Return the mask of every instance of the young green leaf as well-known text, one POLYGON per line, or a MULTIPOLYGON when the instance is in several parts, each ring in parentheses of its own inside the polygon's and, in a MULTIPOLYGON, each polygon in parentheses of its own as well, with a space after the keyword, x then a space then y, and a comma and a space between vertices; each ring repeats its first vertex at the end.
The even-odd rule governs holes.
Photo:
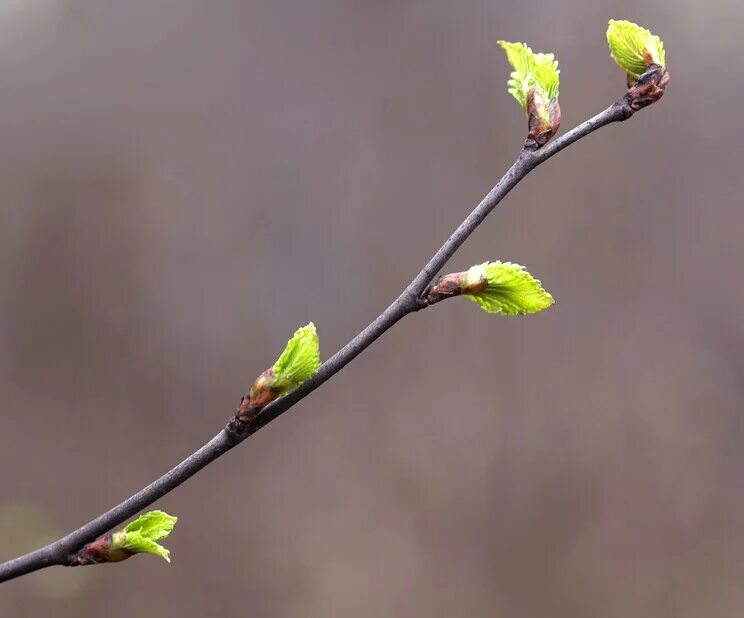
POLYGON ((276 362, 271 369, 273 376, 271 383, 271 387, 280 394, 285 394, 296 388, 315 373, 320 365, 319 342, 315 326, 312 322, 297 330, 276 362))
POLYGON ((170 562, 170 551, 156 542, 156 541, 169 535, 177 521, 177 517, 171 516, 162 511, 150 511, 127 525, 123 530, 113 533, 110 550, 113 555, 123 552, 132 553, 151 553, 159 556, 170 562))
POLYGON ((287 394, 315 374, 320 365, 319 342, 315 326, 312 322, 297 330, 287 344, 284 350, 273 366, 261 373, 254 381, 248 393, 241 401, 236 418, 244 423, 248 423, 265 407, 274 400, 287 394))
POLYGON ((475 302, 487 312, 508 315, 523 315, 542 311, 554 303, 553 297, 541 287, 541 283, 521 266, 513 263, 495 261, 473 266, 467 272, 464 290, 470 289, 477 290, 472 293, 465 292, 463 295, 475 302))
POLYGON ((132 532, 136 532, 147 538, 154 540, 167 537, 173 529, 177 521, 177 517, 169 515, 162 511, 157 510, 145 513, 125 527, 124 531, 128 533, 132 532))
POLYGON ((514 69, 508 81, 508 89, 526 113, 528 109, 528 99, 530 91, 536 88, 540 90, 544 98, 549 101, 558 97, 559 93, 559 76, 558 63, 552 53, 534 53, 525 43, 498 41, 499 45, 504 49, 508 61, 514 69))
POLYGON ((545 93, 548 99, 553 99, 559 97, 559 75, 558 62, 552 53, 538 53, 534 54, 535 62, 534 72, 536 81, 545 93))
POLYGON ((653 65, 665 68, 665 53, 662 41, 658 36, 652 34, 649 30, 629 21, 621 20, 610 20, 607 31, 607 37, 612 59, 635 81, 653 65))

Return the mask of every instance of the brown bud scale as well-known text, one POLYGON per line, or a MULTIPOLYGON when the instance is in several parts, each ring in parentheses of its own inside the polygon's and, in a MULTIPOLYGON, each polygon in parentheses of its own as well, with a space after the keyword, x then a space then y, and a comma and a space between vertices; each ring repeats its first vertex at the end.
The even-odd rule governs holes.
POLYGON ((122 548, 112 549, 112 534, 107 534, 92 542, 87 544, 70 559, 69 566, 78 566, 105 563, 108 562, 119 562, 128 558, 135 553, 122 548))
POLYGON ((654 103, 662 97, 669 81, 669 73, 662 67, 655 64, 651 64, 648 70, 640 76, 638 80, 629 87, 627 95, 627 99, 630 106, 633 111, 637 111, 654 103))
POLYGON ((554 98, 548 101, 539 89, 533 88, 528 94, 527 106, 528 118, 528 137, 525 143, 526 147, 536 149, 545 145, 558 131, 561 119, 561 113, 558 99, 554 98))

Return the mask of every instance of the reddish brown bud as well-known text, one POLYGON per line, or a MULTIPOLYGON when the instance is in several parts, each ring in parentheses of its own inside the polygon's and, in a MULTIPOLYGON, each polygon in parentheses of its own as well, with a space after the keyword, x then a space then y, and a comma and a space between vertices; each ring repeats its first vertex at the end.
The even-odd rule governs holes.
POLYGON ((442 300, 462 294, 462 287, 466 279, 466 272, 460 272, 441 276, 437 279, 435 283, 431 285, 426 294, 426 298, 427 304, 433 304, 442 300))
POLYGON ((476 294, 484 289, 488 283, 485 277, 479 276, 474 279, 468 276, 468 271, 444 275, 438 278, 436 282, 429 288, 426 294, 426 303, 430 305, 441 301, 447 298, 451 298, 463 294, 476 294))
POLYGON ((662 67, 655 64, 651 64, 646 72, 642 74, 636 82, 630 83, 627 95, 627 99, 632 110, 637 111, 656 102, 663 96, 666 87, 669 81, 669 73, 662 67))
POLYGON ((106 562, 118 562, 126 559, 135 554, 128 550, 121 548, 112 549, 112 535, 108 534, 92 542, 87 544, 75 554, 70 563, 71 566, 78 566, 105 563, 106 562))
POLYGON ((236 414, 237 419, 245 423, 249 422, 266 406, 277 398, 280 394, 271 386, 274 382, 274 370, 270 368, 263 372, 254 382, 248 394, 242 399, 236 414))
POLYGON ((528 137, 525 143, 526 147, 538 148, 545 145, 557 132, 560 125, 561 115, 557 97, 548 101, 541 89, 534 88, 529 91, 527 103, 528 123, 528 137))

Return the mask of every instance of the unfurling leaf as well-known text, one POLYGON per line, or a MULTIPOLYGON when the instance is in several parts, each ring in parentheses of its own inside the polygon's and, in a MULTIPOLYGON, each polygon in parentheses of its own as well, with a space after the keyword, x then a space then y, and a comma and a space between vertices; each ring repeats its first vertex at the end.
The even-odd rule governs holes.
POLYGON ((535 53, 523 43, 498 41, 498 43, 505 51, 507 58, 513 69, 508 84, 508 90, 515 98, 526 113, 528 112, 528 102, 530 91, 534 89, 539 89, 542 96, 548 101, 558 98, 559 92, 559 76, 558 63, 552 53, 535 53))
POLYGON ((113 533, 110 550, 112 557, 123 554, 146 553, 155 554, 170 562, 170 551, 155 541, 168 536, 177 522, 177 517, 171 516, 162 511, 151 511, 141 516, 126 526, 123 530, 113 533))
POLYGON ((168 536, 174 528, 178 518, 170 515, 162 511, 157 510, 146 513, 127 525, 124 529, 125 532, 130 533, 136 532, 142 536, 155 541, 168 536))
POLYGON ((541 287, 541 283, 521 266, 513 263, 495 261, 473 266, 467 271, 463 288, 463 295, 475 302, 487 312, 508 315, 523 315, 539 312, 551 306, 554 302, 553 297, 541 287))
POLYGON ((607 32, 607 38, 612 58, 634 81, 638 81, 639 77, 654 65, 665 68, 665 55, 663 43, 659 37, 652 34, 649 30, 629 21, 610 20, 607 32))
POLYGON ((306 326, 298 329, 288 342, 286 347, 271 369, 273 376, 272 388, 282 395, 289 392, 311 377, 316 372, 320 365, 319 342, 315 326, 312 322, 306 326))
POLYGON ((319 342, 315 326, 312 322, 297 330, 287 344, 284 350, 273 366, 261 373, 253 383, 249 392, 241 401, 235 418, 244 423, 250 422, 263 408, 276 399, 289 393, 315 374, 320 365, 319 342))
POLYGON ((561 113, 558 101, 559 87, 559 75, 558 64, 553 54, 535 53, 523 43, 499 41, 499 45, 506 51, 507 59, 514 69, 508 82, 508 89, 528 116, 528 135, 524 147, 533 149, 542 147, 556 134, 560 125, 561 113))

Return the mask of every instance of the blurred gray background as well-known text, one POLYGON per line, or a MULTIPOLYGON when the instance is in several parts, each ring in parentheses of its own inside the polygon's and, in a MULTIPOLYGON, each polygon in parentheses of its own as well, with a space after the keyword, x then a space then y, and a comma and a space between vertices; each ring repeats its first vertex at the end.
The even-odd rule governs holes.
POLYGON ((604 128, 540 167, 506 199, 448 265, 455 271, 490 258, 524 263, 558 299, 550 311, 524 319, 491 318, 466 301, 452 301, 403 321, 344 371, 296 408, 156 504, 182 518, 169 542, 173 564, 144 555, 112 567, 51 569, 1 586, 1 616, 233 616, 307 618, 400 616, 611 617, 726 617, 741 614, 744 603, 744 498, 740 483, 744 454, 744 291, 740 272, 744 255, 741 27, 744 7, 733 2, 576 0, 562 3, 473 1, 1 0, 0 22, 0 560, 32 549, 107 509, 171 467, 220 429, 255 376, 272 363, 295 328, 314 320, 326 359, 384 308, 510 165, 526 132, 526 120, 505 88, 509 70, 496 39, 522 40, 559 57, 564 132, 622 95, 625 78, 609 57, 604 34, 608 17, 633 19, 663 36, 672 80, 664 100, 624 124, 604 128))

